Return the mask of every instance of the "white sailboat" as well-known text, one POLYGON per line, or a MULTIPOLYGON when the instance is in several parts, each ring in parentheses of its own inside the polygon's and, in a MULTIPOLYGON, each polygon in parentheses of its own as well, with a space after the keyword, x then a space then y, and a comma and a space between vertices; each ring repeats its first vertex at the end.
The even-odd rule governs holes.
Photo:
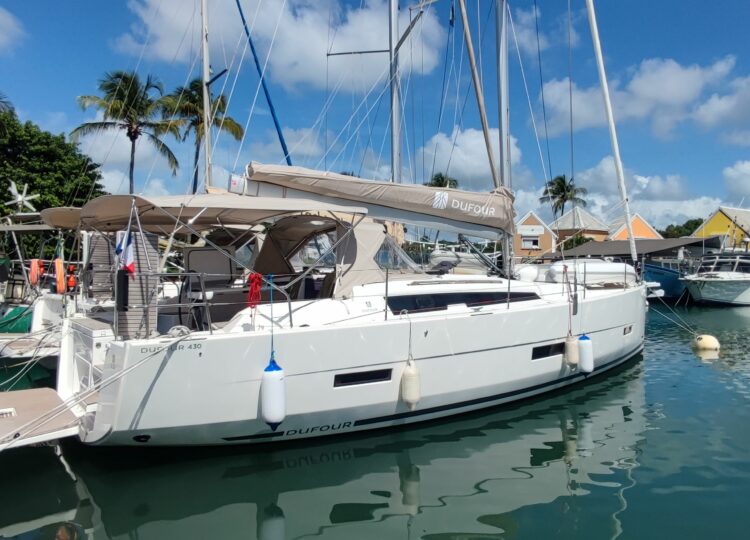
POLYGON ((98 232, 127 231, 135 252, 124 262, 135 271, 111 276, 117 303, 112 321, 90 312, 64 321, 57 390, 45 393, 49 409, 41 414, 28 404, 39 395, 18 392, 0 396, 0 449, 76 434, 84 443, 99 445, 223 445, 289 440, 404 425, 489 407, 570 385, 618 366, 643 350, 647 289, 620 272, 624 279, 590 282, 576 272, 546 275, 531 283, 498 276, 423 275, 379 225, 363 218, 399 221, 496 240, 513 229, 512 194, 503 186, 485 194, 366 180, 294 167, 249 165, 243 195, 223 193, 178 197, 106 196, 87 203, 81 211, 81 227, 98 232), (229 248, 211 242, 181 274, 160 273, 153 235, 193 234, 230 227, 249 227, 272 222, 252 268, 245 267, 229 248), (311 240, 322 234, 333 236, 334 269, 321 280, 314 277, 315 265, 300 271, 290 262, 311 240), (180 296, 171 306, 160 305, 157 298, 161 280, 180 278, 180 296))

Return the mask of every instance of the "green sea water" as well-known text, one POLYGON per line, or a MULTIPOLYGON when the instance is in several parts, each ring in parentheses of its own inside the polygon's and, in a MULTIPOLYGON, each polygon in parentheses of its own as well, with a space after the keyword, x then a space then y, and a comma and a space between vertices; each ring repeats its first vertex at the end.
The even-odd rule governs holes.
POLYGON ((49 447, 13 450, 0 455, 0 538, 54 538, 66 521, 68 537, 104 539, 281 538, 467 540, 472 539, 605 538, 746 538, 750 495, 750 309, 692 309, 679 312, 692 327, 720 338, 723 350, 718 360, 700 360, 690 351, 690 335, 650 309, 644 355, 606 375, 547 396, 462 417, 395 430, 290 445, 212 449, 107 449, 84 447, 71 440, 58 449, 49 447))

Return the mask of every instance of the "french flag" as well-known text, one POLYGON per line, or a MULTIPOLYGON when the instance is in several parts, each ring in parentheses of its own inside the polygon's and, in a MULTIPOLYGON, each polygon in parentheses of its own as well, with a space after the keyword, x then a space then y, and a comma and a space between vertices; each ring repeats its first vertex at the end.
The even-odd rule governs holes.
POLYGON ((135 264, 132 241, 132 234, 128 230, 122 238, 120 244, 116 247, 116 252, 122 263, 122 268, 126 270, 130 274, 135 274, 135 264))

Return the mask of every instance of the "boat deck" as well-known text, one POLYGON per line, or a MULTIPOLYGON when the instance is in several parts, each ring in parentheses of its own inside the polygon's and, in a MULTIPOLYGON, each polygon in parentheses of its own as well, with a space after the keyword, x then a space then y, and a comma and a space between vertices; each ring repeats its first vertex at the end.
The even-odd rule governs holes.
POLYGON ((55 440, 64 437, 78 434, 78 419, 72 411, 64 407, 62 399, 53 388, 38 388, 0 393, 0 449, 11 444, 13 447, 22 446, 55 440))

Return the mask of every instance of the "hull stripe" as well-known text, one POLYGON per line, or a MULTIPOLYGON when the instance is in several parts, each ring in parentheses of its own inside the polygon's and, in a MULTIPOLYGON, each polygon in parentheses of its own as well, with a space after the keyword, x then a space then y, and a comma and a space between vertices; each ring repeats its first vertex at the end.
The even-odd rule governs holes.
MULTIPOLYGON (((499 400, 532 392, 577 379, 583 380, 599 374, 608 369, 626 361, 642 351, 643 346, 639 345, 635 349, 623 356, 599 367, 591 373, 579 373, 530 387, 476 399, 419 410, 372 418, 358 420, 354 422, 354 427, 363 426, 441 412, 499 400)), ((284 430, 275 432, 265 432, 249 435, 226 437, 222 439, 229 442, 234 441, 268 439, 281 437, 285 434, 284 430)))
POLYGON ((419 410, 411 411, 373 418, 359 420, 355 421, 354 426, 362 426, 414 417, 424 415, 486 403, 524 394, 576 379, 583 380, 587 378, 598 374, 607 369, 625 361, 639 353, 643 349, 641 344, 637 348, 622 357, 604 364, 590 373, 577 373, 552 381, 521 389, 485 397, 419 410))

